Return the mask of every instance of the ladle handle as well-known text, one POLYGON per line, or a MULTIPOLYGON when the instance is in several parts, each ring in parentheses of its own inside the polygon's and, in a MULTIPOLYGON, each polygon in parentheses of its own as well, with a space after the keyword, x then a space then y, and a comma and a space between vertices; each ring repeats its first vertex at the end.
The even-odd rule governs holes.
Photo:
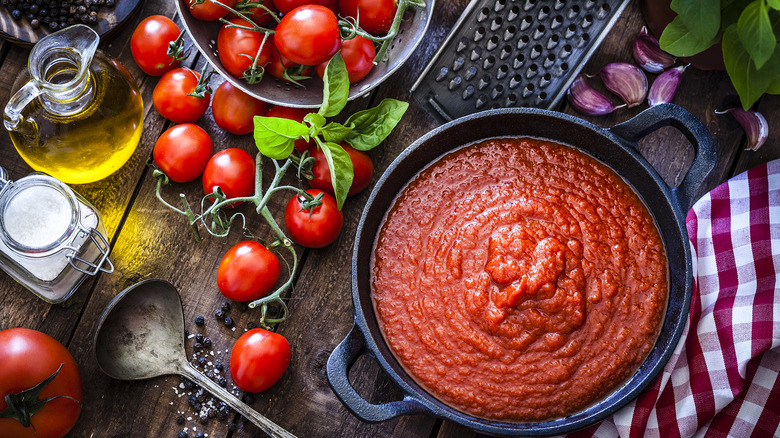
POLYGON ((199 385, 206 390, 226 403, 244 417, 248 419, 267 434, 272 437, 277 438, 297 438, 292 434, 245 404, 240 401, 232 394, 202 374, 188 363, 180 367, 180 371, 182 375, 199 385))

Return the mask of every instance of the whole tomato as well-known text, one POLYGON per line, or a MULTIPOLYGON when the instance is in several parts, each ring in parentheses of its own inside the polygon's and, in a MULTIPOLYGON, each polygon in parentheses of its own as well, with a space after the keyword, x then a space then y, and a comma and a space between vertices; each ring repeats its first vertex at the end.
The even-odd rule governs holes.
POLYGON ((13 328, 0 331, 0 408, 0 412, 9 413, 7 398, 18 399, 23 391, 29 390, 59 371, 54 379, 39 391, 41 392, 32 398, 34 401, 51 399, 38 408, 33 408, 25 414, 20 412, 30 408, 29 402, 15 406, 20 418, 0 418, 0 437, 9 438, 60 438, 67 434, 75 424, 80 414, 83 397, 82 380, 76 363, 72 356, 64 346, 52 337, 39 331, 23 328, 13 328))
MULTIPOLYGON (((311 73, 311 66, 302 66, 292 61, 280 54, 274 42, 271 47, 270 60, 266 67, 266 71, 272 76, 283 81, 290 82, 290 78, 286 77, 285 72, 295 80, 294 76, 299 76, 302 78, 307 78, 311 73)), ((271 41, 273 43, 273 35, 271 41)))
POLYGON ((154 161, 163 172, 172 180, 176 182, 186 182, 194 180, 202 174, 213 152, 213 143, 207 132, 198 126, 190 123, 186 123, 172 126, 160 136, 154 145, 153 154, 154 161))
MULTIPOLYGON (((317 111, 317 109, 298 108, 281 106, 282 105, 275 105, 270 108, 265 115, 267 117, 275 117, 284 118, 301 122, 308 113, 317 111)), ((302 139, 295 140, 295 149, 300 153, 310 149, 315 144, 314 140, 307 142, 302 139)))
MULTIPOLYGON (((341 54, 345 64, 348 74, 349 82, 353 84, 363 79, 374 67, 374 59, 376 56, 376 50, 373 42, 358 35, 351 39, 342 41, 341 54)), ((317 65, 316 70, 318 75, 322 78, 326 69, 328 61, 326 61, 317 65)))
MULTIPOLYGON (((189 9, 192 15, 199 20, 214 21, 224 17, 229 11, 225 8, 209 0, 203 0, 201 4, 196 0, 188 0, 189 9)), ((234 7, 238 0, 220 0, 220 2, 230 7, 234 7)))
POLYGON ((169 44, 177 39, 180 33, 178 26, 170 18, 160 15, 152 15, 141 21, 132 34, 130 47, 134 59, 139 68, 147 74, 154 76, 159 76, 172 69, 178 67, 179 61, 172 58, 168 54, 169 44))
MULTIPOLYGON (((212 156, 208 162, 204 171, 202 180, 204 192, 208 194, 213 193, 214 186, 218 186, 228 198, 245 197, 253 195, 255 186, 255 160, 248 152, 237 148, 230 148, 218 152, 212 156)), ((238 202, 231 205, 238 205, 238 202)))
MULTIPOLYGON (((351 196, 365 189, 370 183, 373 176, 374 166, 370 156, 365 152, 357 150, 346 143, 340 144, 349 155, 353 166, 353 180, 349 190, 347 196, 351 196)), ((313 178, 309 182, 312 188, 319 189, 335 196, 335 192, 332 184, 330 171, 324 154, 318 146, 310 150, 310 155, 316 159, 315 163, 312 169, 313 178)))
POLYGON ((211 100, 210 91, 206 86, 200 82, 200 74, 187 68, 176 68, 165 73, 160 79, 154 89, 152 98, 155 109, 164 117, 176 123, 183 123, 194 122, 204 115, 211 100), (197 98, 196 95, 203 95, 197 98))
POLYGON ((279 380, 289 366, 291 355, 289 343, 282 335, 259 328, 255 328, 248 331, 239 337, 232 349, 229 360, 230 364, 229 368, 231 377, 236 386, 245 392, 260 392, 269 388, 279 380))
POLYGON ((259 115, 264 115, 268 109, 268 104, 249 95, 236 87, 228 81, 224 81, 215 91, 212 100, 212 114, 215 121, 219 127, 234 134, 240 135, 247 134, 253 131, 254 127, 254 116, 259 115))
POLYGON ((359 27, 373 35, 379 36, 384 35, 389 31, 397 11, 397 0, 339 0, 339 8, 341 15, 357 18, 359 27))
POLYGON ((222 259, 217 272, 217 286, 224 297, 236 301, 251 301, 263 297, 271 291, 280 276, 280 264, 278 258, 262 244, 256 241, 247 240, 240 242, 229 249, 222 259))
POLYGON ((270 60, 272 43, 270 35, 264 43, 265 34, 264 33, 237 27, 231 27, 231 25, 246 26, 252 26, 249 22, 240 18, 236 18, 223 25, 218 34, 217 40, 218 56, 225 69, 235 77, 241 78, 246 70, 254 64, 259 67, 265 66, 270 60))
POLYGON ((282 14, 286 14, 297 7, 308 4, 315 4, 325 6, 332 10, 336 15, 338 12, 338 0, 273 0, 276 7, 282 14))
POLYGON ((270 22, 273 18, 272 13, 278 12, 277 8, 272 0, 250 0, 241 3, 245 3, 243 14, 254 21, 256 23, 260 25, 270 22), (258 6, 260 5, 265 6, 268 10, 258 6))
POLYGON ((284 15, 276 28, 274 41, 279 53, 297 64, 313 66, 330 59, 341 47, 341 39, 336 15, 325 6, 308 4, 296 8, 284 15))
POLYGON ((291 238, 300 245, 310 248, 319 248, 329 245, 337 238, 343 225, 343 214, 338 208, 334 197, 318 189, 310 189, 305 192, 315 197, 323 192, 322 204, 312 209, 303 209, 302 202, 306 200, 302 195, 296 194, 288 203, 285 210, 285 224, 291 238))

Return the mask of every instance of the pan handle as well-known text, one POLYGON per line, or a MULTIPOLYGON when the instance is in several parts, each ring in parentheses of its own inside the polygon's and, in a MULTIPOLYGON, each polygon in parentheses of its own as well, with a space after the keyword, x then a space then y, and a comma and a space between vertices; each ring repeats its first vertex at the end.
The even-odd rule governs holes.
POLYGON ((704 125, 694 116, 682 107, 667 103, 651 107, 625 122, 614 126, 609 131, 627 142, 635 149, 637 141, 656 130, 665 126, 673 126, 685 135, 694 147, 696 155, 681 184, 676 187, 669 187, 673 199, 685 214, 692 206, 700 186, 713 169, 717 159, 715 143, 704 125))
POLYGON ((411 414, 430 413, 428 409, 411 396, 405 394, 402 400, 379 404, 372 404, 359 395, 348 379, 349 369, 359 356, 367 353, 365 341, 363 334, 356 324, 352 329, 346 337, 334 350, 328 359, 326 367, 328 382, 336 395, 350 412, 364 421, 369 422, 381 422, 398 416, 411 414))

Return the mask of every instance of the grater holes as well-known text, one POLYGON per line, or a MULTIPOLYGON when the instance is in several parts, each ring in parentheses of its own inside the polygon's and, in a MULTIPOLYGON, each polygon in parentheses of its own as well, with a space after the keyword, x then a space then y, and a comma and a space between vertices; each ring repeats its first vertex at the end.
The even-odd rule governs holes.
POLYGON ((527 11, 534 7, 535 3, 536 5, 536 0, 526 0, 523 7, 524 11, 527 11))
POLYGON ((462 78, 460 76, 456 76, 448 83, 448 88, 450 91, 454 90, 460 86, 462 82, 462 78))
POLYGON ((478 82, 477 87, 480 91, 485 89, 490 83, 491 78, 487 75, 484 75, 478 82))
POLYGON ((540 38, 545 35, 546 30, 545 26, 543 24, 538 26, 534 32, 533 37, 534 40, 538 40, 540 38))
POLYGON ((590 13, 583 18, 583 20, 580 25, 583 29, 586 29, 590 27, 593 23, 593 17, 590 13))
POLYGON ((461 95, 461 96, 463 100, 467 100, 472 97, 475 91, 475 87, 472 85, 468 85, 463 91, 461 95))
POLYGON ((523 31, 527 30, 530 27, 533 22, 533 18, 530 16, 526 16, 522 21, 520 25, 520 30, 523 31))
POLYGON ((561 76, 566 73, 569 69, 569 64, 564 62, 559 65, 557 70, 556 73, 557 76, 561 76))
POLYGON ((545 92, 541 92, 538 97, 538 101, 541 101, 547 99, 547 93, 545 92))
POLYGON ((490 94, 491 98, 491 99, 495 100, 496 99, 503 94, 504 90, 504 86, 500 84, 497 85, 497 86, 492 89, 490 94))
POLYGON ((513 50, 511 45, 505 45, 501 50, 500 54, 499 55, 499 59, 503 60, 506 59, 510 54, 511 56, 512 50, 513 50))
POLYGON ((461 52, 466 48, 467 48, 469 44, 469 40, 465 37, 462 37, 459 41, 456 50, 459 54, 461 52))
POLYGON ((544 60, 543 62, 543 66, 545 69, 549 69, 554 63, 556 58, 553 54, 549 54, 544 60))
POLYGON ((539 86, 540 88, 544 88, 549 85, 552 79, 552 75, 549 73, 545 73, 541 78, 539 82, 539 86))
POLYGON ((503 21, 502 17, 497 17, 491 22, 490 27, 490 31, 494 32, 502 27, 503 23, 503 21))
POLYGON ((577 28, 575 24, 570 24, 566 29, 564 32, 564 38, 568 39, 575 35, 576 34, 577 28))
POLYGON ((517 101, 517 96, 514 94, 509 94, 506 99, 505 101, 505 105, 506 107, 510 107, 516 105, 517 101))
POLYGON ((516 74, 510 79, 509 84, 509 89, 513 89, 520 85, 523 81, 523 77, 519 74, 516 74))
POLYGON ((557 46, 559 42, 560 38, 557 34, 553 34, 548 40, 546 46, 547 49, 550 50, 557 46))
POLYGON ((481 9, 477 17, 477 21, 480 22, 484 21, 489 15, 491 11, 490 10, 490 9, 486 7, 482 9, 481 9))
POLYGON ((611 12, 611 8, 609 4, 608 3, 604 3, 599 9, 597 12, 597 15, 599 19, 604 19, 611 12))
POLYGON ((443 80, 447 75, 449 71, 450 70, 446 67, 441 67, 436 77, 436 81, 439 82, 443 80))
POLYGON ((567 14, 568 18, 571 19, 575 18, 580 12, 580 9, 578 5, 573 5, 569 10, 567 14))
POLYGON ((513 68, 515 69, 519 69, 525 62, 525 57, 523 54, 519 54, 514 58, 513 63, 513 68))
POLYGON ((537 16, 538 20, 542 21, 548 17, 550 13, 550 8, 549 6, 545 6, 540 9, 540 10, 537 16))
POLYGON ((464 79, 468 81, 469 80, 473 79, 476 75, 478 71, 476 67, 474 66, 470 66, 466 71, 464 75, 464 79))
POLYGON ((577 47, 581 47, 587 44, 590 39, 590 35, 587 33, 583 33, 580 37, 577 42, 577 47))
POLYGON ((517 6, 513 6, 509 11, 507 18, 508 21, 513 21, 518 16, 520 12, 520 8, 517 6))
POLYGON ((476 101, 476 105, 475 105, 477 109, 484 107, 488 100, 487 96, 483 94, 479 96, 476 101))
POLYGON ((478 42, 484 38, 486 34, 486 30, 482 25, 475 30, 473 40, 476 42, 478 42))
POLYGON ((512 39, 515 36, 517 29, 514 25, 510 25, 505 31, 503 37, 504 41, 508 41, 512 39))
POLYGON ((530 79, 536 76, 538 73, 539 68, 537 64, 531 64, 526 70, 526 75, 525 73, 526 78, 530 79))
POLYGON ((494 10, 497 12, 499 12, 504 9, 507 0, 497 0, 494 6, 494 10))
POLYGON ((594 0, 586 0, 584 4, 585 9, 591 9, 594 5, 595 7, 596 1, 594 0))
POLYGON ((565 5, 565 0, 556 0, 554 5, 553 7, 556 11, 564 7, 565 5))
POLYGON ((496 79, 500 81, 501 80, 506 76, 509 70, 508 66, 506 65, 502 65, 497 69, 496 79))
POLYGON ((556 15, 553 19, 551 25, 551 29, 554 30, 561 26, 563 23, 563 17, 560 15, 556 15))
POLYGON ((500 39, 497 35, 493 35, 487 42, 486 47, 488 51, 491 51, 495 49, 500 41, 500 39))
POLYGON ((561 58, 565 58, 567 57, 571 54, 572 50, 572 46, 569 44, 565 44, 561 50, 560 49, 559 56, 561 58))
POLYGON ((535 86, 534 85, 529 83, 523 88, 522 95, 525 99, 526 98, 532 94, 535 88, 535 86))
POLYGON ((530 53, 530 59, 534 60, 535 59, 541 55, 542 51, 542 46, 538 44, 532 48, 532 49, 530 53))
POLYGON ((477 60, 481 57, 482 53, 482 48, 478 46, 472 50, 470 57, 470 59, 472 62, 477 60))
POLYGON ((517 49, 520 50, 524 49, 530 41, 530 38, 526 35, 522 35, 517 44, 517 49))
POLYGON ((465 64, 465 59, 461 57, 457 57, 453 63, 452 67, 452 71, 455 72, 459 71, 465 64))
POLYGON ((483 62, 483 68, 484 70, 488 70, 494 66, 496 61, 496 60, 495 56, 491 55, 486 58, 483 62))

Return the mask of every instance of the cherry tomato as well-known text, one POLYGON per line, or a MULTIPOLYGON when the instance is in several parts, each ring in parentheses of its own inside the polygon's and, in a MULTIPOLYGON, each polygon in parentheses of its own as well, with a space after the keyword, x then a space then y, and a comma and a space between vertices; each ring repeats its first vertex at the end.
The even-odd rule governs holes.
POLYGON ((278 259, 275 255, 259 242, 249 240, 240 242, 232 247, 223 257, 219 266, 217 274, 217 284, 220 291, 226 298, 236 301, 251 301, 263 297, 271 291, 280 276, 280 264, 278 259))
POLYGON ((240 18, 232 19, 220 29, 217 39, 218 56, 225 69, 235 77, 242 77, 245 71, 252 66, 257 56, 256 66, 261 67, 265 66, 270 60, 272 42, 269 38, 264 42, 265 33, 245 29, 238 27, 229 27, 228 24, 244 26, 252 26, 247 21, 240 18))
POLYGON ((239 337, 232 349, 230 356, 230 375, 237 387, 246 392, 261 392, 273 386, 283 375, 290 363, 291 355, 289 343, 282 335, 259 328, 255 328, 248 331, 239 337))
POLYGON ((218 87, 214 93, 212 101, 212 114, 215 121, 219 127, 234 134, 240 135, 247 134, 253 131, 254 127, 254 115, 264 115, 268 109, 268 104, 249 95, 236 87, 227 80, 218 87))
MULTIPOLYGON (((311 66, 302 66, 281 55, 274 44, 272 44, 271 47, 270 61, 266 66, 266 72, 278 79, 287 82, 291 80, 285 77, 285 73, 291 76, 300 76, 305 78, 311 75, 311 66)), ((271 43, 273 43, 273 35, 271 43)))
POLYGON ((291 238, 300 245, 310 248, 319 248, 329 245, 337 238, 343 225, 343 214, 338 208, 334 197, 318 189, 310 189, 305 192, 316 197, 319 193, 323 193, 322 204, 312 209, 302 210, 301 202, 305 200, 304 196, 296 194, 288 203, 285 210, 285 224, 291 238))
MULTIPOLYGON (((374 65, 373 61, 376 56, 376 50, 373 42, 360 36, 356 36, 353 38, 342 42, 341 54, 345 64, 348 74, 349 82, 353 84, 361 80, 373 69, 374 65)), ((328 61, 326 61, 317 65, 316 70, 318 75, 322 78, 326 69, 328 61)))
MULTIPOLYGON (((353 166, 353 180, 347 196, 351 196, 364 190, 370 183, 373 176, 374 166, 370 156, 365 152, 357 150, 345 143, 340 144, 349 155, 353 166)), ((334 196, 335 194, 332 184, 330 172, 324 153, 318 146, 310 150, 310 155, 316 159, 315 163, 312 169, 313 179, 309 180, 311 187, 322 190, 334 196)))
POLYGON ((273 0, 274 3, 279 11, 283 14, 285 14, 298 7, 303 5, 312 4, 322 5, 327 7, 333 11, 334 13, 338 13, 338 0, 273 0))
POLYGON ((139 68, 147 74, 154 76, 159 76, 172 69, 178 67, 179 61, 173 59, 167 54, 169 44, 177 39, 180 33, 178 26, 170 18, 160 15, 152 15, 141 21, 132 34, 130 47, 134 59, 139 68))
POLYGON ((51 376, 62 366, 55 378, 43 388, 39 394, 33 398, 34 401, 50 399, 38 410, 31 410, 30 425, 25 427, 15 418, 0 418, 0 436, 5 437, 24 438, 45 437, 60 438, 67 434, 75 424, 80 414, 83 398, 82 380, 76 363, 69 351, 59 342, 48 335, 38 331, 24 328, 11 328, 0 332, 0 408, 0 412, 7 409, 6 397, 11 394, 19 394, 23 391, 31 389, 51 376))
POLYGON ((191 123, 185 123, 171 127, 160 136, 154 145, 153 156, 155 162, 170 179, 176 182, 186 182, 194 180, 202 174, 213 152, 213 143, 207 132, 198 126, 191 123))
POLYGON ((397 11, 397 0, 339 0, 339 8, 341 15, 358 18, 358 24, 360 28, 373 35, 379 36, 384 35, 389 31, 397 11))
POLYGON ((253 5, 263 5, 271 11, 274 12, 278 12, 277 8, 272 0, 251 0, 247 2, 247 9, 242 13, 251 19, 256 23, 260 25, 270 22, 273 18, 272 14, 265 9, 260 7, 250 7, 253 5))
POLYGON ((296 8, 284 15, 276 28, 274 41, 279 53, 294 62, 303 65, 316 65, 329 59, 338 51, 341 45, 341 41, 336 15, 327 7, 319 5, 304 5, 296 8))
MULTIPOLYGON (((202 180, 204 192, 208 194, 213 193, 213 188, 218 185, 228 198, 245 197, 250 196, 254 193, 255 179, 255 160, 248 152, 237 148, 231 148, 216 152, 208 162, 204 171, 202 180)), ((230 206, 239 205, 235 203, 230 206)))
MULTIPOLYGON (((270 108, 265 115, 268 117, 275 117, 284 118, 301 122, 308 113, 318 111, 316 109, 285 107, 286 106, 275 105, 270 108)), ((295 149, 300 153, 310 149, 315 143, 314 141, 307 142, 303 139, 295 140, 295 149)))
MULTIPOLYGON (((224 17, 229 12, 228 9, 214 3, 210 0, 205 0, 197 5, 195 0, 188 0, 189 8, 192 15, 199 20, 214 21, 224 17)), ((237 0, 220 0, 220 2, 232 8, 236 5, 237 0)))
POLYGON ((211 100, 210 91, 206 91, 201 98, 191 95, 197 92, 196 88, 199 84, 200 74, 187 68, 176 68, 164 74, 160 79, 154 89, 152 98, 155 109, 164 117, 176 123, 194 122, 204 115, 211 100))

